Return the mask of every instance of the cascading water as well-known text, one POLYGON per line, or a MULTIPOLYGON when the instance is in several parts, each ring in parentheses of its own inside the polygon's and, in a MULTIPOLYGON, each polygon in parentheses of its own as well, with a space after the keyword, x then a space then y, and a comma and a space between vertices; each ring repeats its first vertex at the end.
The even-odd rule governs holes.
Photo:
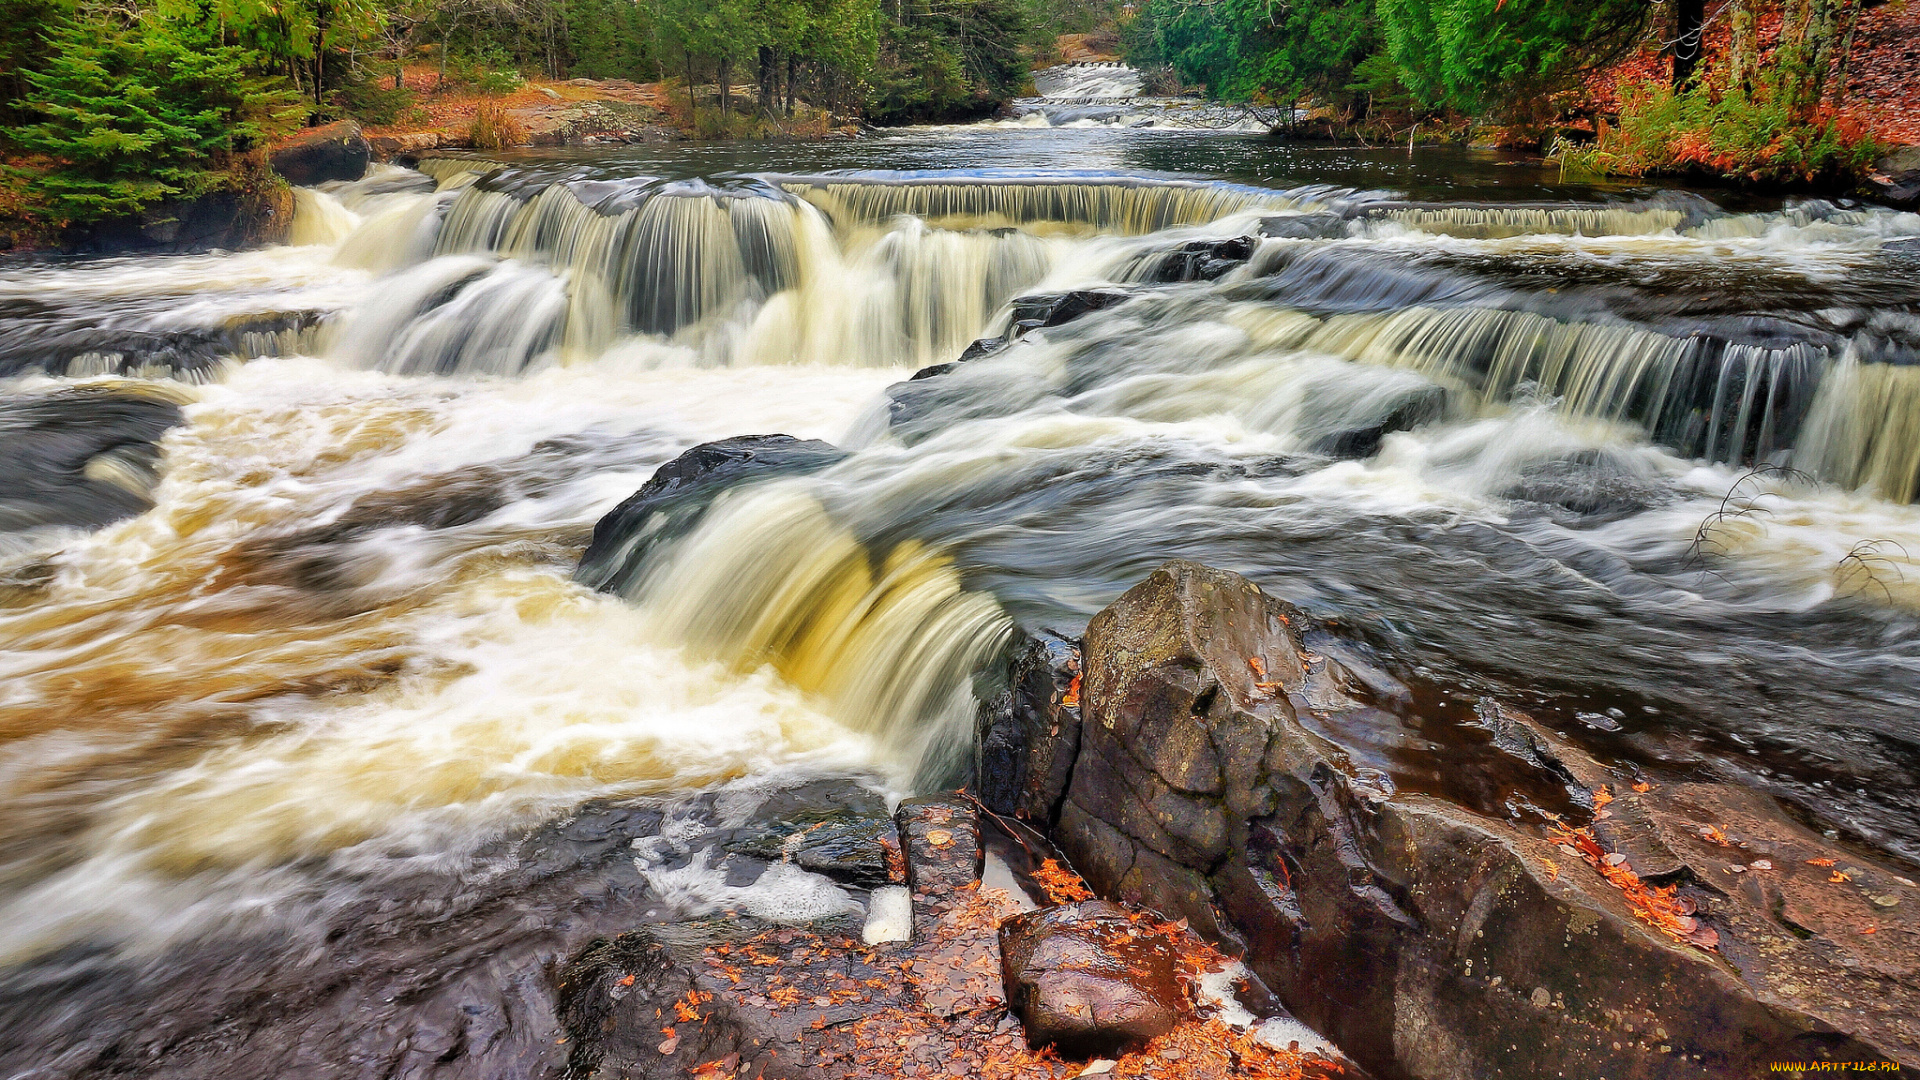
MULTIPOLYGON (((314 1045, 333 1061, 383 1060, 379 1032, 463 1025, 517 1049, 551 1044, 505 971, 626 927, 734 906, 810 918, 846 900, 737 882, 701 864, 634 870, 635 849, 599 836, 600 808, 702 795, 723 805, 809 777, 853 775, 896 795, 964 772, 979 680, 1021 628, 1069 632, 1164 560, 1181 555, 1239 571, 1368 640, 1390 664, 1437 685, 1521 700, 1618 761, 1740 780, 1884 856, 1917 860, 1920 495, 1920 217, 1812 202, 1735 214, 1690 194, 1607 200, 1490 168, 1482 202, 1447 201, 1374 160, 1105 127, 1041 132, 929 131, 829 148, 736 150, 727 169, 649 158, 439 159, 302 194, 293 245, 264 251, 0 269, 0 807, 0 1064, 77 1078, 112 1062, 167 1060, 187 1075, 270 1075, 258 1047, 314 1045), (674 528, 609 537, 604 565, 577 566, 594 524, 690 445, 775 430, 838 444, 811 466, 710 491, 674 528), (953 147, 992 136, 1055 155, 1051 166, 953 169, 953 147)), ((1386 713, 1342 749, 1394 785, 1444 791, 1438 728, 1395 727, 1386 713)))

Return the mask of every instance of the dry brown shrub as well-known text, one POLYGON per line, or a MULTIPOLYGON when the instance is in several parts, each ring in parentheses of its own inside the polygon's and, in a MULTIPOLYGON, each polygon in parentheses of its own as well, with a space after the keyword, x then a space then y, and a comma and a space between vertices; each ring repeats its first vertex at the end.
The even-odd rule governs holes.
POLYGON ((525 144, 528 139, 527 131, 517 118, 500 105, 490 102, 479 105, 469 132, 469 141, 475 149, 498 151, 525 144))

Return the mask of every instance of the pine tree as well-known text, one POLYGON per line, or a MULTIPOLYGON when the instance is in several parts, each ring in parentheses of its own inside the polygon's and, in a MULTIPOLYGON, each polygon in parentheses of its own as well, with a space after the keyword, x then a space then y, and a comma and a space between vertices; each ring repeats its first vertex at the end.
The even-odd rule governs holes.
POLYGON ((286 121, 287 94, 250 72, 251 53, 219 43, 206 28, 158 21, 127 23, 108 13, 82 13, 57 25, 46 34, 51 56, 41 70, 26 75, 32 89, 23 106, 41 119, 10 132, 15 146, 53 159, 55 165, 34 177, 33 185, 55 219, 70 222, 134 213, 165 200, 196 196, 224 182, 218 171, 286 121))

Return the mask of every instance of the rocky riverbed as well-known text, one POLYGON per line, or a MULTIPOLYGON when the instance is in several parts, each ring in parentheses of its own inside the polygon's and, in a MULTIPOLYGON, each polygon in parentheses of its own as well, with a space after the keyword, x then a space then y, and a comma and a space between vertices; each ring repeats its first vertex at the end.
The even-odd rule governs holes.
MULTIPOLYGON (((1920 889, 1895 866, 1835 844, 1760 795, 1723 783, 1649 779, 1638 767, 1609 765, 1505 701, 1477 699, 1465 766, 1507 797, 1504 814, 1455 795, 1402 790, 1348 758, 1338 735, 1389 711, 1415 714, 1431 690, 1403 684, 1364 646, 1230 572, 1173 561, 1098 614, 1080 639, 1028 632, 983 710, 974 779, 968 793, 903 805, 899 823, 914 914, 909 942, 888 949, 802 929, 703 947, 684 986, 712 996, 728 1035, 701 1034, 700 1046, 728 1046, 722 1064, 769 1076, 801 1063, 804 1075, 1059 1075, 1054 1057, 1030 1058, 1015 1035, 1082 1059, 1113 1052, 1120 1075, 1182 1075, 1193 1023, 1211 1026, 1201 1045, 1237 1046, 1221 1015, 1295 1017, 1349 1056, 1345 1069, 1390 1078, 1723 1077, 1765 1071, 1772 1062, 1920 1061, 1920 889), (1010 892, 981 887, 975 867, 983 821, 1022 867, 1010 892), (1034 928, 1077 935, 1078 958, 1034 974, 1034 928), (1096 912, 1059 891, 1055 848, 1098 894, 1126 905, 1096 912), (1239 977, 1232 1005, 1201 1005, 1206 964, 1239 977), (1097 930, 1103 920, 1152 928, 1162 936, 1097 930), (1176 983, 1175 955, 1208 957, 1176 983), (1073 985, 1078 975, 1106 970, 1097 993, 1073 985)), ((838 459, 825 445, 767 436, 696 447, 606 521, 584 566, 604 586, 610 565, 640 559, 614 537, 665 538, 731 485, 822 467, 838 459)), ((1287 1075, 1333 1063, 1310 1052, 1190 1075, 1287 1075)), ((657 990, 650 1019, 678 1032, 657 990)), ((892 836, 873 835, 870 862, 887 859, 892 836)))

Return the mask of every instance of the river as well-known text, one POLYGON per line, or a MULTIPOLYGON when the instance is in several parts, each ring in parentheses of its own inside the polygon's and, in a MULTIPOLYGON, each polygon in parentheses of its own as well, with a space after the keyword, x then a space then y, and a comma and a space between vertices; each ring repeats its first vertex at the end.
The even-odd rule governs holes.
POLYGON ((1278 146, 1246 133, 1129 127, 1126 112, 890 133, 845 142, 612 148, 431 161, 300 194, 294 244, 249 252, 0 264, 0 756, 0 1071, 10 1075, 507 1075, 541 1033, 524 983, 553 952, 594 929, 743 909, 776 921, 850 910, 858 900, 805 873, 736 881, 722 868, 594 846, 603 808, 748 798, 816 776, 854 776, 893 796, 958 778, 973 730, 972 681, 1024 626, 1071 631, 1164 560, 1178 555, 1234 570, 1361 637, 1426 696, 1374 728, 1335 734, 1378 785, 1448 793, 1496 812, 1505 795, 1462 782, 1457 751, 1475 694, 1500 694, 1608 757, 1659 775, 1714 775, 1770 793, 1829 835, 1895 863, 1920 861, 1920 509, 1920 217, 1862 205, 1567 182, 1539 162, 1479 150, 1278 146), (695 443, 771 431, 830 441, 852 453, 820 473, 742 488, 602 593, 574 574, 596 520, 695 443), (888 395, 887 388, 1009 329, 1015 296, 1111 288, 1128 298, 888 395), (1242 237, 1251 248, 1196 275, 1177 250, 1242 237))

